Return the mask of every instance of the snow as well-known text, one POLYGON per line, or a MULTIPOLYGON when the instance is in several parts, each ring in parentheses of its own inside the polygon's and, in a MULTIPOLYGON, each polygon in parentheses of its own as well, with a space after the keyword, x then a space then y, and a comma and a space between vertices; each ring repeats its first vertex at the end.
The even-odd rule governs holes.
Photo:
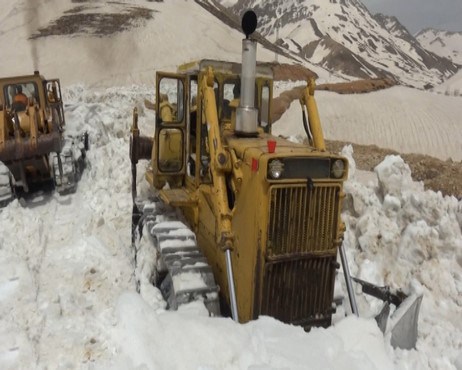
POLYGON ((166 241, 162 241, 159 243, 159 247, 162 251, 165 247, 165 249, 170 249, 172 248, 177 249, 190 248, 194 248, 196 244, 194 240, 186 240, 179 242, 181 241, 173 240, 164 240, 166 241))
POLYGON ((417 34, 416 38, 423 47, 436 54, 447 58, 458 64, 462 64, 462 32, 453 32, 431 29, 426 29, 417 34))
MULTIPOLYGON (((423 88, 428 82, 435 86, 448 77, 448 73, 435 70, 427 67, 412 40, 406 40, 401 32, 390 32, 380 24, 364 6, 360 1, 329 1, 321 0, 273 1, 247 0, 245 6, 254 6, 264 14, 258 28, 261 33, 273 40, 276 34, 289 46, 288 50, 302 49, 310 45, 313 41, 320 40, 321 35, 333 40, 347 48, 355 55, 380 70, 385 70, 394 75, 402 84, 423 88), (278 27, 278 22, 273 21, 281 17, 285 23, 282 27, 278 27), (316 32, 310 20, 316 25, 316 32)), ((314 53, 313 63, 321 61, 317 54, 325 55, 326 51, 325 46, 321 48, 317 47, 314 53)), ((376 74, 368 72, 371 77, 376 74)))
MULTIPOLYGON (((394 350, 370 317, 380 306, 375 300, 356 292, 361 318, 340 314, 349 311, 347 299, 339 310, 333 327, 305 332, 299 327, 284 324, 270 317, 263 317, 245 324, 236 324, 229 318, 209 318, 203 304, 198 302, 183 306, 176 312, 166 311, 160 291, 149 283, 150 273, 156 263, 156 253, 145 238, 141 243, 138 264, 134 264, 130 238, 131 212, 131 190, 128 149, 133 106, 138 106, 141 133, 153 133, 154 114, 143 106, 143 99, 153 100, 153 86, 133 83, 153 78, 155 69, 176 68, 190 52, 192 57, 221 55, 223 59, 241 51, 237 34, 237 44, 223 54, 223 47, 207 41, 199 48, 158 56, 167 47, 157 43, 139 53, 136 62, 125 59, 105 70, 97 68, 83 51, 87 45, 102 46, 105 40, 84 37, 75 39, 55 38, 39 41, 40 48, 60 47, 71 62, 66 66, 64 56, 40 54, 40 68, 44 74, 61 77, 68 133, 88 131, 90 135, 89 163, 74 195, 40 194, 28 202, 16 200, 0 211, 0 369, 295 369, 462 369, 462 325, 462 201, 423 189, 422 185, 411 180, 409 168, 398 155, 387 157, 372 174, 356 171, 351 145, 342 151, 350 160, 350 175, 345 187, 347 201, 343 218, 347 226, 345 246, 352 274, 369 281, 424 294, 416 350, 394 350), (141 294, 136 293, 135 275, 139 278, 141 294)), ((327 92, 316 94, 327 138, 354 139, 391 147, 399 136, 406 136, 412 150, 460 159, 460 99, 402 88, 394 88, 383 92, 365 95, 343 96, 327 92), (438 129, 431 130, 433 122, 438 122, 438 129)), ((30 70, 30 49, 20 50, 7 42, 1 57, 3 75, 20 74, 30 70)), ((294 104, 274 128, 290 136, 300 135, 302 124, 298 104, 294 104)), ((5 10, 0 28, 0 39, 7 40, 15 23, 6 16, 18 18, 23 2, 2 1, 5 10)), ((202 28, 195 31, 205 33, 205 19, 215 28, 214 22, 190 0, 180 4, 193 12, 202 28)), ((123 48, 130 36, 128 32, 112 39, 122 55, 131 51, 123 48)), ((148 3, 173 16, 176 2, 148 3)), ((147 195, 148 188, 139 169, 138 191, 147 195)), ((69 3, 47 1, 59 14, 69 3)), ((136 29, 138 34, 149 44, 148 30, 136 29)), ((22 24, 17 30, 18 44, 24 36, 22 24)), ((337 290, 345 295, 346 290, 340 278, 337 290)), ((166 27, 174 18, 159 19, 166 27)))
POLYGON ((443 83, 435 87, 434 90, 435 91, 439 93, 442 93, 446 95, 450 95, 460 97, 462 97, 462 69, 453 76, 447 80, 443 83))
MULTIPOLYGON (((351 95, 340 95, 333 92, 320 91, 315 93, 323 129, 326 139, 347 141, 359 144, 373 144, 405 153, 416 153, 427 154, 445 160, 451 158, 457 161, 462 160, 462 131, 460 127, 460 118, 462 114, 462 108, 460 97, 443 96, 435 93, 421 91, 401 86, 396 86, 392 88, 367 94, 351 95)), ((295 126, 287 123, 300 121, 300 108, 298 103, 294 102, 286 113, 274 126, 274 133, 283 136, 306 137, 301 123, 295 126)))
MULTIPOLYGON (((450 32, 432 29, 426 29, 426 30, 419 32, 416 37, 422 46, 438 55, 445 57, 460 65, 462 64, 462 32, 450 32)), ((450 78, 433 88, 434 92, 442 93, 446 95, 458 96, 462 96, 462 70, 460 70, 450 78)))
MULTIPOLYGON (((35 29, 48 26, 50 21, 57 19, 65 12, 79 5, 66 1, 43 0, 39 1, 24 0, 13 3, 7 0, 0 0, 3 11, 0 37, 7 47, 2 50, 1 60, 15 60, 21 62, 2 64, 2 77, 30 73, 39 66, 42 74, 53 77, 57 76, 67 85, 84 81, 92 87, 126 85, 134 83, 153 83, 156 69, 175 71, 179 64, 204 58, 226 60, 237 62, 241 60, 241 33, 225 25, 193 1, 181 1, 149 2, 141 0, 126 0, 109 4, 103 1, 97 1, 84 5, 94 12, 119 12, 131 5, 144 7, 153 11, 153 20, 140 27, 133 28, 131 32, 120 32, 108 37, 75 36, 68 38, 55 36, 28 41, 30 35, 36 33, 35 29), (32 15, 39 13, 40 18, 31 20, 32 15), (35 50, 35 62, 31 54, 35 50), (46 50, 60 50, 51 53, 46 50)), ((260 47, 258 51, 259 60, 271 62, 274 58, 274 53, 260 47)), ((279 62, 289 62, 287 58, 281 57, 279 62)))
POLYGON ((310 335, 306 335, 301 328, 284 325, 269 317, 263 317, 256 321, 242 325, 236 325, 231 320, 221 318, 209 319, 204 312, 182 311, 175 313, 167 312, 157 314, 134 293, 125 293, 119 300, 116 313, 121 324, 114 328, 114 336, 119 340, 120 349, 118 361, 110 364, 110 368, 117 369, 136 368, 148 363, 153 364, 152 368, 169 369, 304 369, 308 363, 312 369, 334 369, 338 368, 353 369, 389 369, 392 365, 383 350, 376 327, 371 322, 351 317, 345 320, 335 328, 324 330, 314 329, 310 335), (367 354, 361 351, 361 344, 368 340, 371 352, 367 354), (123 341, 123 337, 136 338, 130 342, 123 341), (319 346, 319 343, 330 343, 326 346, 319 346), (174 349, 181 348, 181 355, 174 349), (160 337, 159 332, 165 333, 160 337))

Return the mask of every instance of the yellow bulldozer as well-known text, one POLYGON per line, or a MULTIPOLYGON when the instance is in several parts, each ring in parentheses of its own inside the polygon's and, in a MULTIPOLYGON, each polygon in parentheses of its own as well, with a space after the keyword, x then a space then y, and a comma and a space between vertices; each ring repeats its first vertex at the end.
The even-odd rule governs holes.
POLYGON ((34 74, 0 79, 0 204, 5 205, 16 196, 24 196, 36 190, 50 185, 56 188, 59 193, 63 194, 75 191, 76 186, 85 164, 85 155, 88 148, 88 137, 86 133, 76 138, 64 136, 65 124, 65 118, 59 79, 45 79, 37 70, 34 74))
MULTIPOLYGON (((142 136, 138 127, 138 114, 135 107, 130 145, 133 203, 132 242, 136 253, 144 237, 155 247, 158 255, 157 270, 150 277, 152 283, 160 288, 170 309, 176 309, 180 305, 200 298, 212 315, 230 315, 235 321, 244 322, 266 315, 308 329, 313 326, 330 326, 335 309, 334 286, 340 264, 337 260, 340 252, 353 312, 357 311, 342 242, 345 227, 341 220, 342 203, 344 199, 343 184, 347 178, 348 164, 346 157, 327 152, 314 96, 314 81, 309 81, 300 100, 309 144, 297 144, 271 134, 271 109, 273 94, 273 75, 270 67, 256 63, 256 42, 250 36, 256 28, 256 15, 250 11, 243 16, 242 25, 246 37, 242 42, 242 64, 212 60, 203 60, 182 65, 176 73, 156 72, 156 117, 154 137, 142 136), (140 199, 136 191, 137 164, 140 159, 150 160, 145 175, 152 191, 152 199, 140 199)), ((411 348, 415 345, 420 300, 416 299, 411 308, 406 310, 407 334, 397 333, 396 345, 411 348)), ((359 281, 368 292, 390 303, 399 306, 405 297, 387 289, 359 281)), ((388 316, 385 307, 380 317, 388 316)))

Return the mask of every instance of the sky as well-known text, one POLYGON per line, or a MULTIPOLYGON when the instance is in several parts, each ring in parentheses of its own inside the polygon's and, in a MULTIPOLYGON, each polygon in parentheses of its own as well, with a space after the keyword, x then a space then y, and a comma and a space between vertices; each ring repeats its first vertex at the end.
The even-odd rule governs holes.
MULTIPOLYGON (((462 0, 365 0, 361 0, 364 5, 369 9, 371 13, 382 13, 389 15, 396 16, 405 27, 413 34, 417 33, 421 30, 429 27, 451 31, 458 31, 462 32, 462 0)), ((228 6, 233 5, 238 0, 226 0, 221 2, 228 6)))
POLYGON ((438 1, 432 0, 362 0, 363 4, 373 13, 379 12, 388 15, 396 16, 400 21, 411 33, 415 34, 421 30, 429 27, 451 31, 462 31, 462 0, 442 0, 438 1))

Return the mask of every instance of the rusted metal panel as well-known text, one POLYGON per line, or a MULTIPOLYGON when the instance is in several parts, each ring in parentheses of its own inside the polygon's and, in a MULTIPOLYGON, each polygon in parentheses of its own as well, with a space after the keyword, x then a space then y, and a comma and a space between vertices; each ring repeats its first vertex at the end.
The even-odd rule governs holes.
POLYGON ((261 314, 272 316, 284 322, 303 326, 307 328, 313 326, 326 326, 330 325, 333 309, 332 304, 335 278, 336 256, 329 256, 325 257, 314 257, 284 260, 265 263, 264 280, 261 314))
POLYGON ((6 141, 3 149, 0 153, 0 161, 5 162, 21 160, 37 156, 45 155, 51 152, 60 152, 62 148, 62 139, 59 131, 44 135, 40 135, 36 140, 31 141, 29 137, 12 140, 6 141))
POLYGON ((269 191, 269 221, 267 235, 267 246, 265 254, 263 284, 260 313, 272 316, 284 322, 301 325, 307 328, 320 325, 327 326, 331 321, 337 250, 338 224, 338 215, 340 204, 340 184, 318 183, 311 187, 303 184, 291 184, 273 185, 269 191))

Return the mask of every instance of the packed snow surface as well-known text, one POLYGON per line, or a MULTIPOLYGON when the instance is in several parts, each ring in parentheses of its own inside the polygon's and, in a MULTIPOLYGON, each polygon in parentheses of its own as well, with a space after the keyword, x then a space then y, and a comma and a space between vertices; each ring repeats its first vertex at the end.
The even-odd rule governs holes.
MULTIPOLYGON (((347 206, 343 216, 347 226, 345 245, 352 273, 366 280, 424 294, 419 326, 417 349, 412 351, 394 350, 370 317, 378 307, 379 303, 356 292, 362 318, 336 316, 334 326, 328 329, 314 329, 309 333, 266 316, 246 324, 237 324, 228 318, 209 318, 203 304, 195 303, 183 307, 177 312, 165 312, 165 303, 157 289, 141 278, 141 296, 135 292, 133 255, 130 245, 131 206, 128 138, 132 106, 139 106, 141 132, 152 130, 153 114, 140 104, 145 97, 152 98, 151 88, 144 86, 88 90, 82 84, 65 89, 66 113, 69 133, 88 129, 91 139, 91 149, 88 153, 89 165, 75 194, 67 196, 43 194, 24 204, 15 201, 0 211, 1 234, 0 239, 0 369, 54 368, 124 369, 305 369, 308 365, 315 369, 388 369, 392 368, 437 369, 456 369, 460 365, 462 298, 462 203, 453 198, 422 189, 422 185, 411 180, 409 167, 397 156, 388 157, 377 168, 373 182, 358 181, 351 146, 344 149, 351 162, 350 180, 346 183, 347 206)), ((140 258, 144 267, 155 265, 155 253, 140 258)), ((146 186, 140 174, 139 179, 140 192, 146 192, 146 186)), ((347 301, 339 312, 349 312, 347 301)), ((340 278, 339 291, 346 293, 340 278)), ((290 122, 295 128, 300 122, 290 122)))
MULTIPOLYGON (((422 91, 401 86, 396 86, 391 88, 367 94, 349 95, 340 95, 336 93, 323 91, 316 92, 316 98, 324 134, 328 139, 348 141, 358 144, 373 144, 405 153, 416 153, 427 154, 445 160, 451 158, 457 161, 462 161, 462 106, 460 97, 448 96, 422 91)), ((279 135, 305 137, 301 116, 300 104, 295 100, 284 116, 275 123, 273 132, 279 135), (300 122, 297 126, 294 122, 300 122)))

